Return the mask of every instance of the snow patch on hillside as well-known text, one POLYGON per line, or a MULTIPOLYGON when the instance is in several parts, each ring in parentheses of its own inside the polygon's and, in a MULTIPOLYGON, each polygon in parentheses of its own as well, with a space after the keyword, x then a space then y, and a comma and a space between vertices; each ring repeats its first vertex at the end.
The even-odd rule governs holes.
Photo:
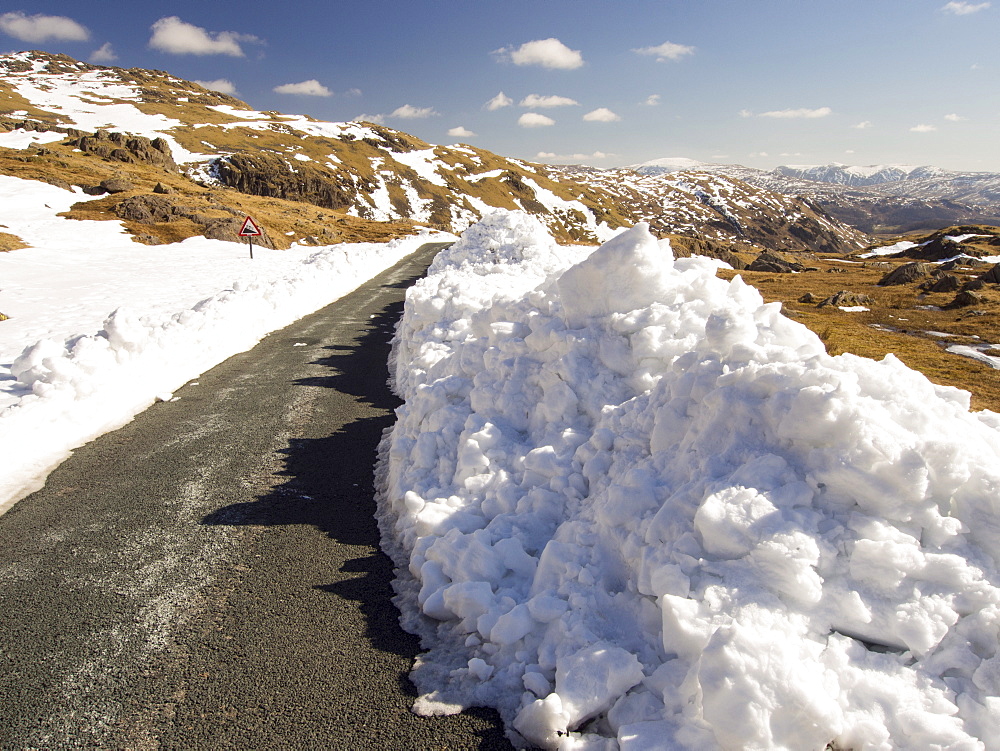
POLYGON ((538 222, 519 212, 493 214, 469 229, 410 291, 394 345, 394 388, 405 401, 382 446, 380 520, 384 547, 396 562, 402 621, 426 646, 411 675, 420 693, 416 710, 433 714, 475 704, 498 707, 514 740, 553 749, 610 749, 877 748, 999 749, 994 723, 1000 711, 1000 500, 1000 414, 970 412, 967 392, 936 386, 891 356, 878 362, 849 355, 830 357, 817 337, 741 281, 716 278, 717 262, 702 258, 677 259, 640 224, 596 249, 558 247, 538 222))
POLYGON ((193 237, 179 244, 150 247, 134 243, 118 221, 78 221, 56 215, 87 196, 41 183, 0 175, 0 224, 29 244, 28 248, 0 254, 0 310, 11 317, 0 323, 0 441, 4 445, 0 483, 0 512, 41 484, 46 474, 84 442, 123 424, 159 398, 168 398, 178 387, 232 355, 248 349, 266 335, 331 302, 415 250, 421 243, 453 236, 427 233, 385 244, 363 243, 281 251, 258 248, 251 262, 245 245, 193 237))

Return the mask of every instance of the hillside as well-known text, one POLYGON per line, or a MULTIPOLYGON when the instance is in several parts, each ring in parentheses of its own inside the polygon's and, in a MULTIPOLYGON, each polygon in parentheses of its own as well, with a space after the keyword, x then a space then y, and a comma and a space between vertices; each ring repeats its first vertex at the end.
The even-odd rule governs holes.
POLYGON ((71 211, 72 217, 122 219, 139 242, 158 244, 197 234, 215 238, 234 237, 242 215, 251 212, 268 232, 262 243, 275 247, 399 236, 421 226, 459 232, 495 208, 522 210, 539 217, 561 241, 594 243, 642 219, 651 220, 658 235, 683 235, 713 251, 778 249, 847 252, 863 245, 863 234, 825 215, 817 206, 724 176, 690 173, 685 179, 645 177, 630 172, 560 169, 507 158, 468 145, 435 146, 377 123, 326 123, 304 116, 256 111, 244 102, 159 71, 102 67, 39 51, 0 55, 0 129, 0 172, 108 195, 71 211))
POLYGON ((1000 174, 993 173, 949 171, 930 166, 923 167, 880 165, 862 167, 837 164, 817 166, 781 166, 769 171, 737 165, 693 163, 689 160, 667 158, 649 161, 632 168, 639 173, 651 176, 663 176, 694 166, 700 171, 736 179, 765 190, 793 197, 801 196, 838 221, 869 235, 890 235, 934 230, 960 224, 977 224, 1000 225, 1000 174))

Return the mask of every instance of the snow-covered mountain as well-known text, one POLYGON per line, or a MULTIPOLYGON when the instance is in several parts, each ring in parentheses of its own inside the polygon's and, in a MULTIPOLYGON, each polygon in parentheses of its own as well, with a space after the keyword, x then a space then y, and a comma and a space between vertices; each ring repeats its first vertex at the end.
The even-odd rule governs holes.
POLYGON ((630 169, 648 176, 661 176, 692 169, 739 180, 762 189, 790 196, 801 196, 833 217, 866 233, 894 234, 935 229, 958 224, 1000 224, 1000 173, 951 171, 932 166, 879 165, 859 166, 834 163, 825 165, 784 165, 769 171, 733 164, 714 164, 678 157, 667 157, 633 165, 630 169))
MULTIPOLYGON (((87 205, 87 216, 122 219, 138 240, 149 243, 177 241, 185 232, 213 237, 234 235, 239 215, 254 210, 270 232, 263 242, 282 248, 292 242, 367 239, 412 231, 414 225, 459 232, 495 208, 523 210, 540 218, 561 241, 594 242, 655 213, 657 233, 697 234, 717 243, 780 249, 843 252, 855 249, 865 240, 856 230, 826 216, 818 207, 764 189, 747 186, 732 177, 665 179, 626 172, 560 169, 509 158, 467 145, 435 146, 400 131, 368 122, 325 123, 305 116, 256 111, 243 102, 160 71, 101 67, 46 53, 26 52, 0 56, 0 94, 7 103, 0 120, 0 171, 109 195, 87 205), (298 209, 280 205, 274 202, 291 201, 298 209)), ((673 166, 698 166, 689 160, 673 166)))
POLYGON ((854 187, 867 187, 909 180, 941 178, 948 174, 945 170, 931 166, 869 165, 871 166, 853 166, 837 163, 824 165, 786 165, 775 168, 774 172, 780 175, 807 180, 854 187))

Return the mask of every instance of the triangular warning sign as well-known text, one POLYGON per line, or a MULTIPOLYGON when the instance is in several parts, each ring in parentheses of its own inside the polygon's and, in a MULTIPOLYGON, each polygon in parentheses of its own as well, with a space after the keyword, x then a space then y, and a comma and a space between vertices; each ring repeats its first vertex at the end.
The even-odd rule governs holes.
POLYGON ((239 236, 244 237, 261 236, 262 232, 253 219, 249 216, 247 216, 239 233, 239 236))

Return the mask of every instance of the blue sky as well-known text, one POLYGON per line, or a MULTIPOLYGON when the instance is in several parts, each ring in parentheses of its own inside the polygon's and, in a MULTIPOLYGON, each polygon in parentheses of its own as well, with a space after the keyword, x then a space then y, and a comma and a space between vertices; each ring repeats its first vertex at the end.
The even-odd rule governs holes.
POLYGON ((522 159, 611 167, 671 156, 768 168, 781 164, 931 164, 952 169, 1000 171, 1000 2, 931 0, 603 0, 468 0, 232 2, 228 0, 108 4, 106 0, 34 0, 0 10, 0 51, 40 49, 102 64, 161 69, 191 80, 217 83, 258 109, 308 114, 323 120, 374 119, 436 144, 467 143, 522 159))

